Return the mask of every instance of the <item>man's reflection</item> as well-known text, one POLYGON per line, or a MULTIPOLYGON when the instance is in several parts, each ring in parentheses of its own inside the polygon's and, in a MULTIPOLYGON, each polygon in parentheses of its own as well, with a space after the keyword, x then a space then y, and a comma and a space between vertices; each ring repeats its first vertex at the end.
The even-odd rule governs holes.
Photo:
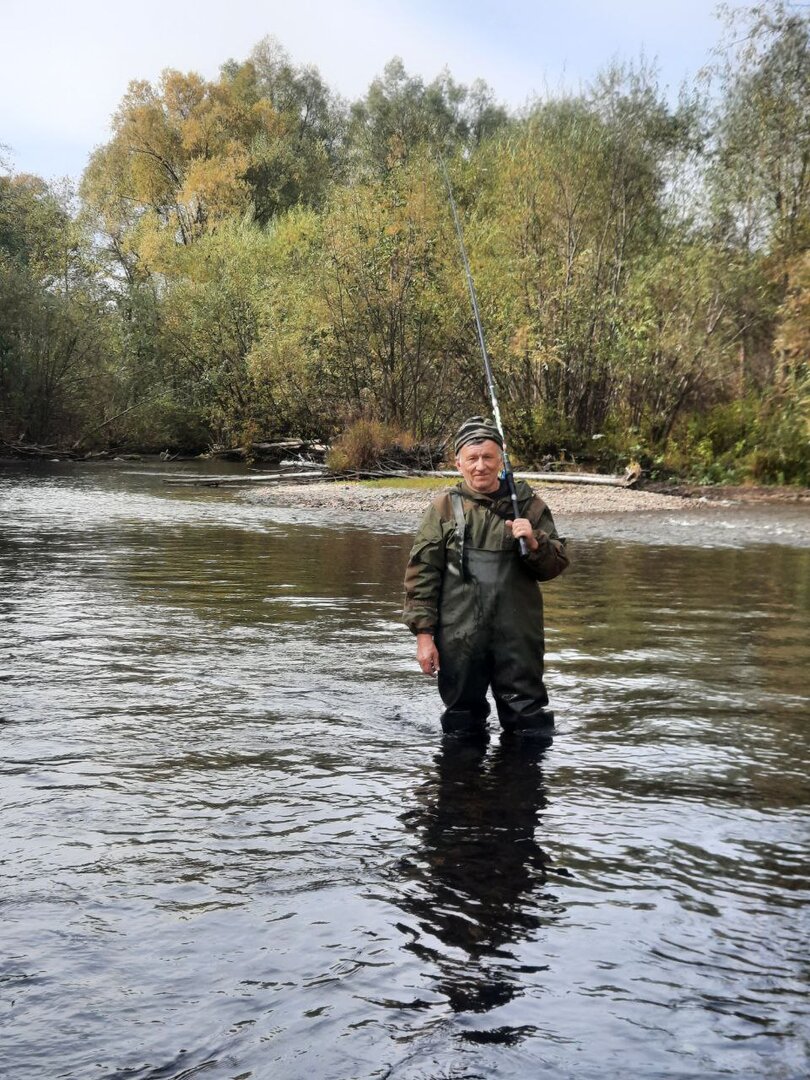
POLYGON ((404 816, 407 824, 418 832, 420 844, 413 857, 403 860, 403 868, 410 883, 402 904, 415 917, 421 932, 406 946, 438 966, 441 972, 438 988, 446 994, 455 1011, 485 1011, 503 1004, 520 992, 521 969, 515 963, 508 944, 530 938, 549 916, 540 908, 540 890, 546 881, 548 858, 535 839, 539 813, 547 804, 541 764, 545 748, 542 744, 506 739, 488 755, 486 745, 446 741, 437 757, 436 773, 418 793, 418 805, 404 816))

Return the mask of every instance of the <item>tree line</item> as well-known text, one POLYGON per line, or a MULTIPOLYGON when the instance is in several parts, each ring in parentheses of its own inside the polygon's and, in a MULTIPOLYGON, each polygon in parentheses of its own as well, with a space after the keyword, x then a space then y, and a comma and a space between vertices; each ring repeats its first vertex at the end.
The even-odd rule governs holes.
POLYGON ((273 39, 262 40, 245 61, 227 61, 216 80, 169 70, 155 83, 133 81, 113 117, 110 140, 93 152, 76 192, 6 168, 0 179, 0 440, 76 446, 198 450, 294 435, 329 440, 363 422, 394 441, 436 439, 463 416, 486 408, 487 397, 456 239, 435 150, 443 149, 459 206, 505 418, 518 459, 587 458, 614 468, 634 458, 650 470, 702 479, 810 483, 810 20, 805 9, 778 1, 727 16, 724 40, 710 64, 710 79, 685 87, 675 105, 666 99, 653 68, 642 64, 608 67, 587 90, 540 100, 516 114, 502 107, 487 84, 461 85, 446 72, 428 85, 393 59, 358 102, 343 102, 312 67, 296 65, 273 39))

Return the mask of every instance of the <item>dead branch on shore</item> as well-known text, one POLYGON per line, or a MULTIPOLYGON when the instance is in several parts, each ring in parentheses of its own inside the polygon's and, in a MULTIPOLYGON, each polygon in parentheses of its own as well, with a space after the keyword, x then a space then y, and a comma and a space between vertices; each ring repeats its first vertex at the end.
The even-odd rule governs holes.
POLYGON ((280 461, 284 458, 294 455, 305 456, 322 463, 329 448, 326 444, 294 438, 285 440, 253 442, 242 446, 228 447, 214 447, 200 456, 204 459, 233 460, 237 461, 258 460, 280 461))
MULTIPOLYGON (((458 473, 453 470, 416 470, 396 469, 332 472, 323 467, 313 466, 302 468, 300 463, 285 468, 242 476, 206 476, 165 478, 167 484, 181 486, 207 486, 211 487, 259 484, 270 486, 282 485, 286 483, 302 484, 323 483, 348 483, 369 480, 399 480, 413 478, 437 478, 458 479, 458 473)), ((515 473, 517 479, 556 484, 563 483, 588 484, 628 488, 635 485, 637 477, 581 473, 545 472, 527 472, 519 471, 515 473)))
POLYGON ((10 442, 6 440, 0 440, 0 451, 7 452, 11 456, 34 460, 38 459, 55 460, 73 460, 81 456, 72 450, 68 450, 55 444, 36 444, 20 441, 10 442))

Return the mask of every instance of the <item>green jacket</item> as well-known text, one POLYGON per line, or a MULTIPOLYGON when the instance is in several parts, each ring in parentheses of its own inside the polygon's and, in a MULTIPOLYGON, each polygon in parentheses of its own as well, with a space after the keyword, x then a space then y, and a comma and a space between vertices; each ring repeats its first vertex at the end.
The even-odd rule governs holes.
POLYGON ((474 549, 493 551, 514 550, 516 559, 529 575, 538 581, 550 580, 561 574, 569 564, 564 541, 558 536, 550 510, 525 481, 516 481, 520 516, 530 519, 539 548, 524 558, 519 557, 517 543, 506 529, 505 520, 513 516, 510 497, 495 498, 474 492, 462 482, 438 495, 426 513, 416 534, 406 571, 404 620, 413 633, 436 630, 442 586, 446 567, 451 559, 458 563, 461 549, 451 491, 461 492, 465 523, 464 545, 474 549))

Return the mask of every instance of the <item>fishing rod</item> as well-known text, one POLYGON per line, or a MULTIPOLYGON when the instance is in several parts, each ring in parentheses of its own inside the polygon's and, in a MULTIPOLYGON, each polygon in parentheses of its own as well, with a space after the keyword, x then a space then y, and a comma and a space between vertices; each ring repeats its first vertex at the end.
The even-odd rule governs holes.
MULTIPOLYGON (((495 425, 502 439, 503 475, 506 480, 515 518, 521 517, 520 513, 515 482, 508 454, 506 439, 501 419, 494 378, 485 340, 474 283, 463 237, 461 225, 448 172, 441 152, 436 147, 436 152, 447 191, 469 291, 486 378, 487 385, 490 397, 495 425)), ((525 557, 528 553, 528 547, 525 537, 519 537, 520 554, 525 557)))

